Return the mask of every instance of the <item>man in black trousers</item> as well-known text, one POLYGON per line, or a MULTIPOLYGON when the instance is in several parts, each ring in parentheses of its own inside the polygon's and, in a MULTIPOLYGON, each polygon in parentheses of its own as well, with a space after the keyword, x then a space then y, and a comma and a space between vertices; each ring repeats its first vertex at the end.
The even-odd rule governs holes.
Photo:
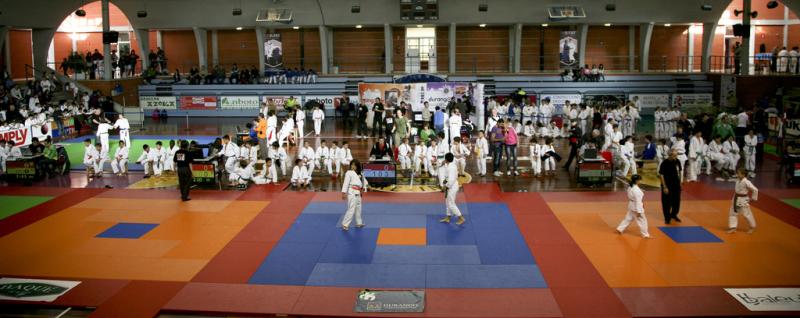
POLYGON ((182 140, 180 145, 180 149, 175 153, 174 160, 177 171, 179 186, 181 194, 181 198, 184 202, 190 200, 189 193, 192 182, 192 173, 190 167, 193 160, 193 155, 188 149, 188 141, 182 140))
POLYGON ((681 175, 682 171, 679 160, 677 158, 677 150, 672 149, 669 153, 669 157, 660 164, 658 171, 662 193, 661 197, 663 213, 666 224, 670 224, 671 220, 682 222, 678 216, 680 208, 681 194, 681 175))
POLYGON ((570 150, 569 157, 563 168, 568 171, 574 159, 576 159, 578 152, 578 150, 581 145, 582 134, 581 130, 578 126, 576 121, 571 122, 570 134, 569 138, 570 150))
POLYGON ((372 136, 374 137, 376 136, 380 137, 382 134, 384 125, 382 116, 384 112, 385 108, 381 102, 380 98, 376 98, 372 108, 373 114, 372 136))

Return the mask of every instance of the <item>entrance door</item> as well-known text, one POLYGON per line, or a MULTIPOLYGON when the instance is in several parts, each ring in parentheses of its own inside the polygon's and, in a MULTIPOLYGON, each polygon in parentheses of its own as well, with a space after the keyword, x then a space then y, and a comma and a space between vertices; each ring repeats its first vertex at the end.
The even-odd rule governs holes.
POLYGON ((436 73, 436 43, 435 28, 410 27, 406 29, 406 44, 405 73, 436 73))

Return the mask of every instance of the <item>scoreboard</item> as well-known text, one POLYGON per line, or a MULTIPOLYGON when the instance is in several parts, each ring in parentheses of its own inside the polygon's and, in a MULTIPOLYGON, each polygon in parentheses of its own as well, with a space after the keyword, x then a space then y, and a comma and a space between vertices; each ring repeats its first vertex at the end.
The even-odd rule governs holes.
POLYGON ((396 184, 396 180, 397 176, 396 171, 396 165, 393 163, 367 163, 363 165, 362 172, 365 178, 370 185, 391 185, 396 184))
POLYGON ((400 4, 401 20, 408 21, 438 20, 438 0, 400 0, 400 4))

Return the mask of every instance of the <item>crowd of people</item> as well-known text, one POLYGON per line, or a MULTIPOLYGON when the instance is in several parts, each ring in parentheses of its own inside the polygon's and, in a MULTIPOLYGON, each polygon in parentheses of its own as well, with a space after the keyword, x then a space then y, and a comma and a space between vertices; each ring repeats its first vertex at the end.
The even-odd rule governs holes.
POLYGON ((590 68, 588 64, 586 64, 579 68, 566 69, 560 74, 562 82, 574 81, 576 82, 581 81, 596 82, 601 81, 605 81, 605 67, 602 63, 600 64, 593 64, 590 68))
MULTIPOLYGON (((242 66, 241 70, 236 62, 231 67, 229 72, 224 66, 216 65, 209 71, 201 70, 195 66, 191 68, 185 79, 184 76, 179 69, 175 69, 172 79, 174 83, 185 83, 193 85, 228 84, 305 84, 316 83, 317 79, 317 73, 312 69, 296 68, 266 69, 262 75, 254 64, 248 69, 242 66)), ((144 78, 149 81, 155 78, 155 74, 153 74, 144 78)))

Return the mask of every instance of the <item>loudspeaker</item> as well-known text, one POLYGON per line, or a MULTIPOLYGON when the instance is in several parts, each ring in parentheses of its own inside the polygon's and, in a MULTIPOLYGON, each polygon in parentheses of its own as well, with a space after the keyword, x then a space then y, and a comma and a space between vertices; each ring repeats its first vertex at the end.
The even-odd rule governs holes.
POLYGON ((734 36, 740 36, 744 38, 749 38, 750 34, 750 26, 748 25, 738 24, 734 24, 733 27, 733 32, 734 36))
POLYGON ((137 13, 137 17, 139 18, 143 18, 147 17, 148 14, 147 11, 138 11, 137 13))
POLYGON ((111 32, 104 32, 103 35, 103 44, 107 44, 116 43, 118 42, 119 35, 119 32, 113 31, 109 31, 111 32))
POLYGON ((242 14, 242 9, 240 8, 234 8, 232 11, 232 15, 235 16, 241 16, 242 14))
POLYGON ((607 4, 605 8, 607 12, 608 11, 615 11, 616 9, 616 5, 614 4, 607 4))
POLYGON ((487 12, 488 10, 488 4, 484 3, 485 4, 479 4, 479 9, 478 7, 479 12, 487 12))
POLYGON ((351 7, 351 13, 360 13, 360 7, 359 5, 355 5, 351 7))

